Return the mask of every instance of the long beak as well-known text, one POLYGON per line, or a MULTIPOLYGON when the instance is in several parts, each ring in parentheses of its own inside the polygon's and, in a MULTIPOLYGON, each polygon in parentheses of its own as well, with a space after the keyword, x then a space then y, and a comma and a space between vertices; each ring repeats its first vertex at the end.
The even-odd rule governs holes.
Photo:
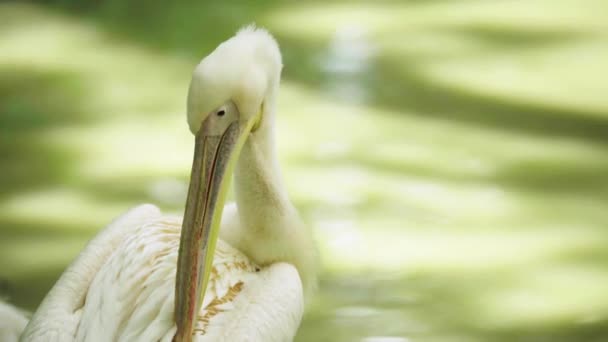
POLYGON ((176 279, 174 319, 177 327, 177 331, 173 341, 178 342, 191 341, 194 325, 203 300, 208 281, 212 268, 212 262, 219 231, 220 222, 227 192, 233 170, 243 145, 256 121, 252 119, 244 124, 236 120, 230 123, 221 135, 209 135, 209 126, 213 124, 207 120, 203 123, 196 136, 194 157, 189 188, 182 227, 176 279))

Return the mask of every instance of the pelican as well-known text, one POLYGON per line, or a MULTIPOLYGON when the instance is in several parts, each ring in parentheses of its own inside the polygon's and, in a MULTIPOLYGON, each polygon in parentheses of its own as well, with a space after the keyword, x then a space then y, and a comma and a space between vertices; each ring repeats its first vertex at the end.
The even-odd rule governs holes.
POLYGON ((315 284, 316 253, 310 230, 304 225, 284 188, 275 150, 274 132, 275 108, 282 66, 281 56, 277 43, 267 31, 250 26, 241 30, 233 37, 221 44, 198 64, 194 71, 188 92, 187 119, 190 130, 194 135, 194 154, 189 186, 183 218, 162 214, 154 205, 141 205, 120 216, 94 238, 66 270, 39 306, 21 337, 23 341, 290 341, 294 337, 302 317, 305 303, 315 284), (225 205, 225 197, 233 175, 235 203, 225 205))

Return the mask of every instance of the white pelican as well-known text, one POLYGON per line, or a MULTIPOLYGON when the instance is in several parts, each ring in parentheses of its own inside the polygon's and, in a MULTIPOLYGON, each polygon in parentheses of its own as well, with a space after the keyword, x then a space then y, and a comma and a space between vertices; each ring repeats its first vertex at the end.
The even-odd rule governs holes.
POLYGON ((150 205, 139 206, 122 215, 95 237, 63 274, 36 311, 22 336, 22 341, 286 341, 293 339, 302 317, 304 302, 315 282, 315 250, 310 232, 300 219, 283 186, 275 151, 273 131, 276 100, 282 67, 281 56, 276 41, 264 30, 248 27, 220 45, 195 68, 189 90, 187 105, 188 124, 195 137, 195 151, 184 218, 162 215, 157 207, 150 205), (232 174, 234 173, 236 205, 223 205, 232 174))

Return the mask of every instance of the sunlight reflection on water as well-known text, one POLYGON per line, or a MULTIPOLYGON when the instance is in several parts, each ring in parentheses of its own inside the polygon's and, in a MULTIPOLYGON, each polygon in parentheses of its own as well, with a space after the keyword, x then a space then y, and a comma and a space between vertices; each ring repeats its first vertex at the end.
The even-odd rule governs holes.
POLYGON ((357 246, 362 242, 363 238, 358 228, 357 228, 353 220, 335 219, 325 220, 318 223, 319 228, 323 231, 327 242, 333 249, 348 248, 351 246, 357 246))
POLYGON ((328 93, 337 99, 348 101, 352 103, 363 104, 369 101, 371 94, 364 80, 372 73, 372 60, 375 54, 375 50, 367 37, 364 27, 352 25, 346 25, 337 29, 327 50, 320 59, 320 69, 326 74, 324 87, 328 93))

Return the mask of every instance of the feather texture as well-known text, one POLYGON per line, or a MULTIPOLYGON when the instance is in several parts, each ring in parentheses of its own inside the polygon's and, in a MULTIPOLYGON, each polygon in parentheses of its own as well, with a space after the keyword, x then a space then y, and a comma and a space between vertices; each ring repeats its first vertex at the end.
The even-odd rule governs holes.
MULTIPOLYGON (((173 320, 176 267, 182 217, 161 215, 155 207, 146 206, 134 209, 117 220, 96 237, 62 276, 34 316, 23 337, 22 341, 171 341, 175 332, 175 324, 173 320), (63 298, 83 293, 83 300, 77 306, 65 306, 64 302, 79 302, 74 298, 63 298), (97 247, 109 239, 114 241, 109 251, 100 251, 97 247), (80 273, 77 267, 84 264, 90 267, 80 273), (149 218, 138 217, 147 211, 151 214, 149 218)), ((218 240, 210 280, 194 332, 194 341, 289 341, 293 339, 303 313, 303 298, 301 281, 294 265, 278 263, 262 268, 224 241, 218 240)))

